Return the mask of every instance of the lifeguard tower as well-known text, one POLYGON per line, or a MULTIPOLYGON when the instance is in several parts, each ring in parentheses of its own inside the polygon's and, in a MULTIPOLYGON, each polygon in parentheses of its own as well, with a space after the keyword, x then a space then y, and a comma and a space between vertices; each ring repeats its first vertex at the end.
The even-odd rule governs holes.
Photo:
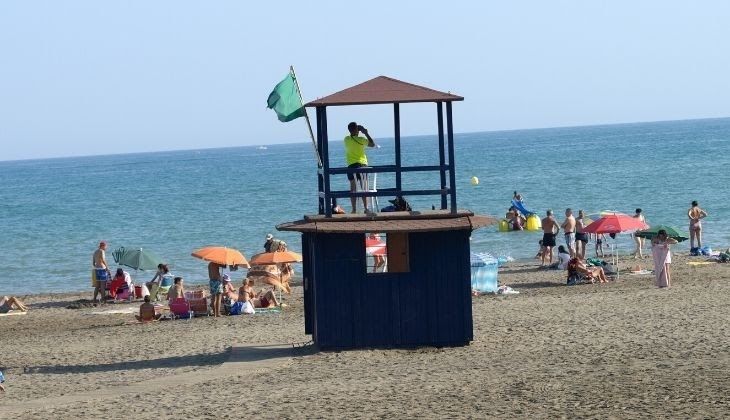
MULTIPOLYGON (((457 208, 452 113, 452 102, 462 101, 463 97, 381 76, 306 104, 316 109, 317 150, 323 162, 318 174, 319 214, 306 216, 301 220, 280 224, 277 230, 302 232, 305 331, 320 349, 345 349, 369 347, 398 348, 424 346, 458 346, 468 344, 473 338, 470 274, 470 235, 474 229, 496 222, 492 217, 481 216, 457 208), (330 166, 328 142, 327 106, 393 104, 395 164, 353 169, 330 166), (401 161, 400 104, 434 102, 438 127, 438 162, 428 166, 402 166, 401 161), (354 197, 409 196, 440 195, 440 209, 416 209, 412 211, 359 214, 333 214, 332 199, 354 197), (391 173, 395 174, 395 189, 350 192, 342 175, 349 172, 364 174, 391 173), (439 172, 440 184, 431 189, 403 190, 403 178, 414 172, 439 172), (370 262, 378 255, 386 264, 374 273, 370 262), (367 242, 370 234, 381 234, 377 242, 367 242), (331 176, 339 176, 343 181, 332 184, 331 176), (332 185, 342 185, 343 190, 333 190, 332 185)), ((338 141, 343 130, 338 126, 338 141)))

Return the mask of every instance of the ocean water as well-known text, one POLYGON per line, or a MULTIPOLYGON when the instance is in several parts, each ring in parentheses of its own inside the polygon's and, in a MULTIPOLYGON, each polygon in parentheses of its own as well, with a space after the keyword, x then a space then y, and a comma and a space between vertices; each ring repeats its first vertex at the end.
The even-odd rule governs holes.
MULTIPOLYGON (((300 250, 299 234, 275 231, 274 225, 317 212, 316 166, 311 144, 270 145, 265 149, 251 147, 0 162, 0 294, 17 294, 56 291, 89 290, 90 258, 100 239, 108 240, 110 251, 120 246, 148 248, 162 257, 189 283, 206 281, 206 264, 190 256, 192 250, 207 245, 224 245, 241 249, 248 257, 262 250, 265 234, 272 233, 288 242, 293 250, 300 250)), ((705 222, 704 243, 714 248, 730 247, 730 176, 727 169, 730 159, 730 119, 700 120, 459 134, 455 135, 458 206, 483 214, 503 216, 515 189, 524 194, 526 206, 542 214, 550 207, 561 218, 565 208, 582 209, 589 213, 607 209, 631 213, 640 206, 650 224, 668 224, 686 228, 686 210, 693 199, 710 213, 705 222), (470 183, 471 176, 480 178, 477 187, 470 183)), ((500 233, 494 226, 473 232, 472 250, 527 259, 535 254, 540 234, 531 232, 500 233)), ((403 164, 436 164, 438 160, 436 136, 403 138, 403 164)), ((371 165, 393 163, 393 139, 376 138, 382 148, 369 150, 371 165)), ((410 174, 404 174, 404 188, 438 187, 438 174, 410 174)), ((410 197, 415 209, 440 205, 438 197, 410 197)), ((337 139, 330 146, 332 165, 342 166, 342 145, 337 139)), ((618 235, 618 247, 628 253, 633 247, 630 236, 618 235)), ((381 175, 377 182, 381 187, 394 184, 393 176, 381 175)), ((149 280, 152 272, 131 272, 136 281, 149 280)), ((333 179, 333 188, 347 189, 345 177, 333 179)), ((685 242, 676 247, 679 252, 689 248, 685 242)))

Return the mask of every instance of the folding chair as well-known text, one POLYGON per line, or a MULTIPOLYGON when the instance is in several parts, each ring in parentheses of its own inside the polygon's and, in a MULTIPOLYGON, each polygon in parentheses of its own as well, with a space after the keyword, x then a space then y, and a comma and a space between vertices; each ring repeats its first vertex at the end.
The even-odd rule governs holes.
MULTIPOLYGON (((369 180, 369 174, 363 174, 364 180, 363 192, 377 192, 377 173, 372 173, 372 185, 370 185, 369 180)), ((371 211, 379 212, 378 195, 369 197, 370 207, 371 211)))

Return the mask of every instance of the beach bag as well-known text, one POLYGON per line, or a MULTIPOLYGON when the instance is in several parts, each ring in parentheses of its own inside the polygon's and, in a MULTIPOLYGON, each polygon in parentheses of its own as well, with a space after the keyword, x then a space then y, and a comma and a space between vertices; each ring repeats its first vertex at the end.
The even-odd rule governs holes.
POLYGON ((230 310, 230 315, 240 315, 244 306, 244 302, 236 302, 231 305, 230 310))
POLYGON ((568 286, 572 286, 576 285, 580 283, 581 279, 580 275, 576 274, 570 274, 572 275, 568 276, 567 283, 568 286))
POLYGON ((244 303, 241 311, 245 314, 254 314, 255 312, 255 310, 253 306, 250 301, 248 301, 244 303))
POLYGON ((616 274, 618 273, 618 269, 615 265, 611 264, 607 264, 603 267, 605 275, 606 274, 616 274))

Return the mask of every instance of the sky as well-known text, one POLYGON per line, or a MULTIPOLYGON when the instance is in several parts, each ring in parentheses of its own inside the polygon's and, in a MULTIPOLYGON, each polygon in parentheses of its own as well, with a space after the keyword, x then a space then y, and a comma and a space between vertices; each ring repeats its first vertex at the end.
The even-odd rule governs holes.
MULTIPOLYGON (((449 2, 383 1, 246 2, 242 1, 65 1, 5 0, 0 2, 0 160, 9 160, 288 143, 310 141, 304 119, 282 124, 265 105, 269 93, 294 65, 305 102, 383 75, 466 97, 454 106, 454 131, 467 132, 730 116, 730 57, 727 46, 730 35, 730 1, 453 1, 449 2)), ((328 113, 330 137, 351 120, 363 123, 375 137, 392 137, 392 109, 387 106, 337 108, 328 113)), ((402 105, 402 135, 435 134, 435 105, 402 105)))

